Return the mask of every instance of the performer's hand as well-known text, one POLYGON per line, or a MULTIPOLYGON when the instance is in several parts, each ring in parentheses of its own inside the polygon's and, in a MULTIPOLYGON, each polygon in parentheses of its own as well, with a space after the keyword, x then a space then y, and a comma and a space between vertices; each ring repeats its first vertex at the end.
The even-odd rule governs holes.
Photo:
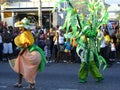
POLYGON ((25 48, 19 52, 20 57, 25 51, 26 51, 27 47, 25 48))
POLYGON ((22 55, 28 47, 28 43, 25 43, 23 48, 24 49, 20 51, 19 55, 22 55))
POLYGON ((27 48, 28 47, 28 43, 25 43, 24 46, 24 48, 27 48))

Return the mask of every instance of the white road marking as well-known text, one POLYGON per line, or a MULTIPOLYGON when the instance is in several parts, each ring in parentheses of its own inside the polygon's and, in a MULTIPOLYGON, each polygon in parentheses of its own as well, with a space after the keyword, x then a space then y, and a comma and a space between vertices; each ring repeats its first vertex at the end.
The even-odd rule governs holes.
POLYGON ((7 86, 0 86, 0 88, 7 88, 7 86))
POLYGON ((73 89, 61 88, 57 89, 60 90, 79 90, 77 89, 73 89))

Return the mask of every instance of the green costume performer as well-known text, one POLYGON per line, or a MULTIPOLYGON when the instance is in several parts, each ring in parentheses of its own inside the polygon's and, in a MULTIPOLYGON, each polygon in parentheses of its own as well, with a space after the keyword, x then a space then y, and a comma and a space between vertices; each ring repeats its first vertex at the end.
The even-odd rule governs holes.
POLYGON ((94 41, 95 40, 91 38, 89 41, 89 39, 87 40, 88 39, 84 36, 81 36, 81 39, 82 45, 78 46, 77 49, 77 53, 78 55, 81 59, 81 66, 80 64, 81 67, 79 71, 78 76, 80 80, 81 83, 85 83, 88 76, 89 70, 93 76, 96 80, 96 81, 100 82, 99 81, 103 80, 102 74, 100 73, 98 68, 96 64, 95 53, 94 51, 96 50, 95 46, 96 48, 94 41))
POLYGON ((103 64, 103 71, 107 66, 105 59, 102 56, 98 54, 100 50, 100 45, 103 38, 103 36, 101 34, 99 29, 102 25, 107 23, 108 19, 108 14, 103 2, 100 0, 94 1, 96 0, 87 0, 83 2, 77 2, 77 4, 85 5, 88 8, 85 8, 85 10, 87 9, 87 13, 89 13, 85 15, 83 12, 79 13, 76 8, 74 8, 70 1, 71 0, 59 0, 56 5, 54 9, 54 11, 56 7, 59 3, 60 4, 64 2, 67 2, 69 6, 69 7, 63 10, 66 11, 66 18, 65 22, 63 26, 63 30, 65 27, 66 31, 66 34, 70 35, 71 33, 71 41, 72 39, 72 38, 76 38, 76 42, 78 45, 76 50, 78 55, 81 59, 82 63, 81 62, 79 73, 78 71, 78 76, 80 80, 82 83, 86 82, 87 76, 88 76, 88 72, 90 71, 94 78, 98 81, 104 80, 102 75, 99 71, 100 66, 103 64), (69 31, 71 27, 72 29, 72 31, 70 33, 69 31))

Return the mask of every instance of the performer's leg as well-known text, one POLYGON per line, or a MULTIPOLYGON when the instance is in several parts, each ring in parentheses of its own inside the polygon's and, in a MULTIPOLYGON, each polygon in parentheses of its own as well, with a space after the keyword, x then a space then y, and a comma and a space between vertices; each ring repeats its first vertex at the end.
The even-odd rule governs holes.
POLYGON ((21 84, 22 84, 22 79, 23 75, 19 73, 18 79, 18 83, 21 84))
POLYGON ((14 87, 22 87, 22 79, 23 75, 19 73, 18 76, 18 83, 14 84, 14 87))
POLYGON ((98 83, 99 82, 103 80, 103 77, 96 65, 94 61, 90 61, 89 64, 89 68, 91 73, 98 83))
POLYGON ((79 78, 81 83, 85 83, 86 81, 86 79, 88 75, 88 69, 86 67, 84 62, 82 62, 80 66, 80 69, 78 75, 79 78))

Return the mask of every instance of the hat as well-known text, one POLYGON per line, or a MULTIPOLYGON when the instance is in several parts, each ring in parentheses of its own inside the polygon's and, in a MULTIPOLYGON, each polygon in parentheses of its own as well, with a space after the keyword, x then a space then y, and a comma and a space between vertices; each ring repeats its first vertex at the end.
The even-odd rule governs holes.
POLYGON ((34 29, 35 29, 35 26, 32 22, 31 24, 29 19, 25 17, 25 19, 24 17, 21 21, 17 21, 15 24, 15 27, 23 27, 27 29, 27 30, 34 29))

